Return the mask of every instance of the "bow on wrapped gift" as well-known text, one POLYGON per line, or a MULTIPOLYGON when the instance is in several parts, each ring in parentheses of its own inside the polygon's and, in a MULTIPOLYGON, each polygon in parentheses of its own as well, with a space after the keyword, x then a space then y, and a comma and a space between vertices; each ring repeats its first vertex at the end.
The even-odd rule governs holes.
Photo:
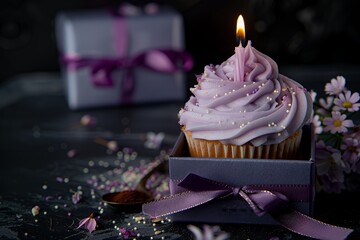
POLYGON ((121 87, 122 95, 122 103, 131 103, 132 94, 135 86, 134 87, 133 69, 137 67, 141 67, 160 72, 169 73, 173 73, 179 70, 189 71, 193 65, 192 57, 186 52, 169 49, 154 49, 152 50, 146 51, 131 57, 108 58, 94 57, 64 56, 62 60, 69 70, 74 70, 85 67, 89 67, 91 72, 91 77, 90 79, 93 84, 97 86, 113 86, 114 82, 111 75, 114 70, 119 69, 125 69, 125 74, 124 78, 122 81, 122 89, 121 87))
POLYGON ((347 238, 353 231, 352 229, 344 228, 330 225, 316 220, 288 207, 288 198, 284 194, 274 191, 268 189, 264 190, 252 186, 234 187, 218 182, 190 173, 180 182, 177 186, 184 190, 183 192, 152 202, 143 205, 143 213, 148 215, 154 218, 179 212, 201 205, 213 200, 234 195, 239 196, 247 202, 250 207, 256 214, 260 216, 266 213, 270 215, 280 224, 286 228, 296 233, 306 236, 319 239, 336 240, 347 238))

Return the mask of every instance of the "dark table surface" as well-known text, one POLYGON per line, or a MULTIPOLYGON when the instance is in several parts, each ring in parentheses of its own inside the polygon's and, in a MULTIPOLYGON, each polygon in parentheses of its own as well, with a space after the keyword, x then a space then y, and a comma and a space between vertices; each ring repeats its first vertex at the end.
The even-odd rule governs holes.
MULTIPOLYGON (((118 228, 136 229, 136 239, 191 239, 192 234, 187 230, 187 223, 172 223, 163 218, 164 222, 154 223, 148 218, 138 222, 133 219, 142 215, 135 213, 125 213, 117 211, 101 202, 101 195, 113 189, 132 188, 152 163, 171 149, 180 131, 177 118, 177 113, 184 103, 169 103, 75 111, 68 110, 64 95, 60 75, 55 73, 35 73, 37 74, 22 75, 0 86, 0 239, 121 239, 118 228), (93 212, 100 213, 97 230, 90 234, 85 229, 77 229, 78 222, 93 212), (159 148, 149 148, 145 143, 150 132, 166 134, 164 140, 159 148), (107 140, 115 140, 118 144, 119 150, 111 151, 98 142, 99 138, 107 140), (85 126, 80 124, 80 118, 88 114, 96 119, 96 126, 85 126), (72 201, 72 194, 77 191, 82 191, 82 198, 76 205, 72 201), (33 216, 31 210, 36 205, 40 207, 40 214, 33 216), (70 150, 76 150, 75 157, 67 156, 70 150)), ((360 213, 359 178, 355 176, 354 188, 338 194, 318 193, 316 197, 314 217, 328 223, 353 228, 360 228, 360 213)), ((307 86, 321 92, 325 82, 338 75, 344 75, 348 80, 348 87, 355 91, 359 91, 360 71, 355 67, 322 67, 284 67, 283 72, 307 86)), ((231 239, 307 239, 278 226, 248 225, 224 225, 219 226, 231 235, 231 239)), ((162 173, 156 176, 166 182, 168 174, 162 173)), ((167 187, 158 187, 160 194, 167 187)))

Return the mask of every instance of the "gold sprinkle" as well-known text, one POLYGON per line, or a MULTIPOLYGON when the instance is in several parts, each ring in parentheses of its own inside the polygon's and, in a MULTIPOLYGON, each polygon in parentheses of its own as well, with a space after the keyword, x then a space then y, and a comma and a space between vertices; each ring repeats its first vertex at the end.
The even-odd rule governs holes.
POLYGON ((154 234, 157 235, 161 234, 163 232, 159 230, 157 231, 155 231, 154 234))
POLYGON ((151 222, 156 223, 161 222, 162 219, 160 218, 155 218, 151 220, 153 221, 151 222))
POLYGON ((143 220, 143 217, 139 216, 135 217, 134 216, 134 220, 138 222, 139 221, 143 220))

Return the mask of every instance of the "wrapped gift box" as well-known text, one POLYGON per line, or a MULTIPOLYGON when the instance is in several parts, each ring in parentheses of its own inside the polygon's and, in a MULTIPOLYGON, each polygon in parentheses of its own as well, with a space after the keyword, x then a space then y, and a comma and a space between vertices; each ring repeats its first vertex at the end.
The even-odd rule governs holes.
MULTIPOLYGON (((138 14, 127 16, 118 15, 108 9, 102 10, 91 10, 72 12, 65 12, 58 15, 56 21, 58 47, 62 57, 62 65, 68 104, 71 109, 142 103, 185 100, 185 74, 181 71, 156 71, 137 65, 129 67, 129 63, 141 54, 148 53, 155 49, 171 49, 177 51, 182 51, 184 47, 182 18, 178 13, 170 9, 160 9, 157 13, 147 14, 142 11, 138 14), (121 67, 113 67, 119 63, 112 64, 114 59, 120 59, 121 67), (108 78, 97 83, 95 79, 100 79, 103 77, 108 78), (130 78, 132 82, 125 82, 130 78)), ((164 60, 160 57, 159 61, 164 60)))
MULTIPOLYGON (((279 160, 257 159, 233 159, 199 158, 189 157, 189 153, 185 137, 181 134, 169 159, 170 177, 170 190, 172 195, 185 191, 175 185, 190 173, 231 186, 238 187, 247 186, 251 185, 266 189, 270 186, 280 187, 278 191, 286 195, 286 191, 282 192, 282 186, 291 187, 295 187, 293 194, 297 187, 303 192, 302 200, 294 199, 290 196, 288 196, 292 208, 310 216, 312 216, 315 192, 314 136, 309 126, 304 126, 303 133, 300 160, 279 160)), ((200 222, 211 223, 236 223, 259 224, 276 224, 275 220, 269 215, 257 216, 245 201, 238 196, 230 196, 223 198, 217 199, 195 207, 171 215, 174 221, 200 222)))

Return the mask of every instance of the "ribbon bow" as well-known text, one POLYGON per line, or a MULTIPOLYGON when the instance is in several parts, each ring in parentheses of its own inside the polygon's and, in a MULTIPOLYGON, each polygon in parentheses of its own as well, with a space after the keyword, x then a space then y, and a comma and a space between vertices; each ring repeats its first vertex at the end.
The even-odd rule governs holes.
POLYGON ((324 239, 333 240, 344 239, 354 231, 351 229, 334 226, 318 221, 288 207, 288 198, 284 195, 275 191, 263 190, 250 186, 234 187, 218 182, 190 173, 177 185, 185 190, 185 191, 160 200, 148 203, 143 205, 143 213, 153 217, 158 217, 175 213, 189 209, 203 204, 213 200, 234 195, 239 196, 244 199, 256 214, 260 216, 266 213, 270 214, 277 222, 286 228, 294 232, 302 235, 319 239, 324 239))
POLYGON ((155 49, 153 50, 146 51, 131 57, 108 58, 96 57, 90 57, 68 56, 63 57, 62 62, 70 69, 77 69, 85 67, 89 67, 91 72, 91 80, 94 85, 99 86, 113 86, 114 84, 111 74, 116 69, 125 69, 125 76, 122 82, 122 103, 130 103, 134 86, 133 69, 136 67, 141 67, 160 72, 168 73, 172 73, 178 70, 182 70, 187 71, 191 69, 193 65, 192 57, 186 52, 169 49, 155 49))

